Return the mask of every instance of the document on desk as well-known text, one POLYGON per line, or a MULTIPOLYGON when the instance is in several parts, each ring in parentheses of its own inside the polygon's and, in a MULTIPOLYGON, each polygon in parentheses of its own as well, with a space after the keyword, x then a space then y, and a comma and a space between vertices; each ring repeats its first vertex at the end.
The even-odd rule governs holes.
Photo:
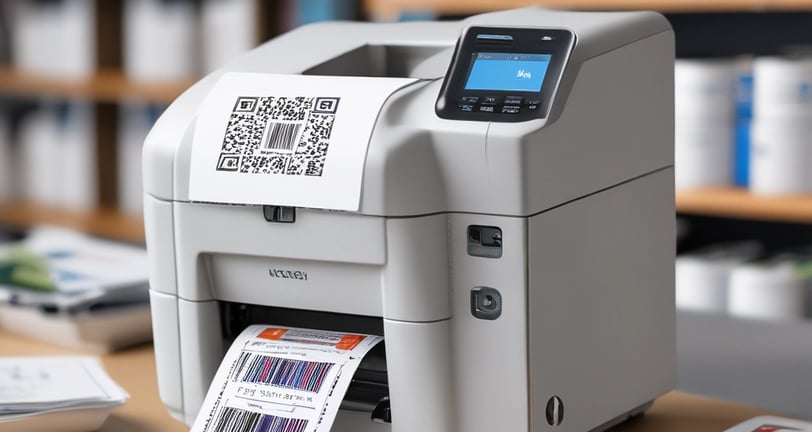
POLYGON ((0 428, 3 432, 46 430, 73 431, 93 430, 102 424, 113 408, 126 402, 129 397, 106 373, 98 359, 92 357, 74 356, 42 356, 38 357, 0 357, 0 428))
POLYGON ((304 432, 329 431, 354 374, 365 354, 384 338, 377 336, 260 325, 253 325, 244 330, 231 346, 217 372, 198 416, 192 428, 191 432, 242 432, 265 431, 304 432))

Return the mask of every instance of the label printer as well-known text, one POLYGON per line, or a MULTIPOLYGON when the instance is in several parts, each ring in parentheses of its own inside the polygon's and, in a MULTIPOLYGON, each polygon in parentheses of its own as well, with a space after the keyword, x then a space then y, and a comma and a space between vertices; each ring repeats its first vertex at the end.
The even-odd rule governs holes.
POLYGON ((213 376, 231 341, 248 325, 267 324, 383 335, 385 341, 367 355, 346 395, 334 431, 601 431, 646 409, 654 399, 673 388, 675 380, 673 113, 673 32, 664 17, 650 12, 567 12, 530 8, 478 15, 459 22, 381 23, 330 22, 304 26, 267 42, 192 86, 162 114, 144 144, 145 220, 157 371, 161 399, 175 419, 193 423, 213 376))

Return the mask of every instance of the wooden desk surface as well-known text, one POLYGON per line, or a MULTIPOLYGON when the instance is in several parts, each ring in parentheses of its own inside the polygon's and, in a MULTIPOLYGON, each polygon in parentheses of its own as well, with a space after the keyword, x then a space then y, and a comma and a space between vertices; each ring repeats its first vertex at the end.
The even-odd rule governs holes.
MULTIPOLYGON (((124 405, 115 409, 100 431, 107 432, 187 432, 188 428, 170 417, 158 397, 153 350, 151 345, 145 345, 110 354, 100 356, 109 375, 130 394, 130 400, 124 405)), ((613 428, 611 432, 720 432, 742 421, 755 416, 769 414, 763 410, 678 392, 671 392, 657 400, 644 416, 613 428)), ((87 353, 49 345, 16 336, 0 331, 0 356, 21 355, 87 355, 87 353)))

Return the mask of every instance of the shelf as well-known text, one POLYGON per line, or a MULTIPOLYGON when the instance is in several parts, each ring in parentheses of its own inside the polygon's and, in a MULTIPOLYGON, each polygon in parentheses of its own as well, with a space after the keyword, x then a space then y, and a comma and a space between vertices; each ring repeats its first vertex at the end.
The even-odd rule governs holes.
POLYGON ((466 15, 488 11, 530 6, 545 6, 553 8, 572 9, 615 10, 656 10, 662 12, 750 12, 770 10, 775 11, 789 11, 812 10, 812 1, 808 0, 654 0, 504 0, 497 2, 490 0, 364 0, 364 7, 371 17, 384 20, 395 20, 402 12, 430 12, 442 15, 466 15))
POLYGON ((740 218, 747 219, 789 222, 812 223, 812 196, 762 197, 753 195, 744 189, 722 188, 689 191, 678 191, 676 195, 676 207, 678 212, 683 213, 740 218))
POLYGON ((41 224, 49 224, 78 230, 88 234, 127 242, 143 244, 145 241, 143 221, 141 217, 123 214, 115 209, 107 208, 100 208, 88 211, 77 211, 19 202, 5 202, 0 204, 0 224, 23 228, 41 224))
POLYGON ((144 101, 162 104, 169 104, 186 89, 193 84, 193 80, 148 83, 134 81, 125 76, 123 72, 115 70, 100 70, 94 76, 84 79, 68 79, 43 76, 21 72, 8 67, 0 67, 0 95, 13 95, 29 97, 85 98, 103 102, 118 102, 124 100, 144 101))

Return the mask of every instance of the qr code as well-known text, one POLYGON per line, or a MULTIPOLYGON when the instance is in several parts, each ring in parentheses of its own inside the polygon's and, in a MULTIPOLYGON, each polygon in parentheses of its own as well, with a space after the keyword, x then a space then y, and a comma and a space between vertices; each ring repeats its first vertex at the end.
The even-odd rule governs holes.
POLYGON ((246 173, 322 176, 329 147, 331 134, 340 97, 253 97, 243 96, 236 99, 226 130, 216 169, 222 171, 246 173))

